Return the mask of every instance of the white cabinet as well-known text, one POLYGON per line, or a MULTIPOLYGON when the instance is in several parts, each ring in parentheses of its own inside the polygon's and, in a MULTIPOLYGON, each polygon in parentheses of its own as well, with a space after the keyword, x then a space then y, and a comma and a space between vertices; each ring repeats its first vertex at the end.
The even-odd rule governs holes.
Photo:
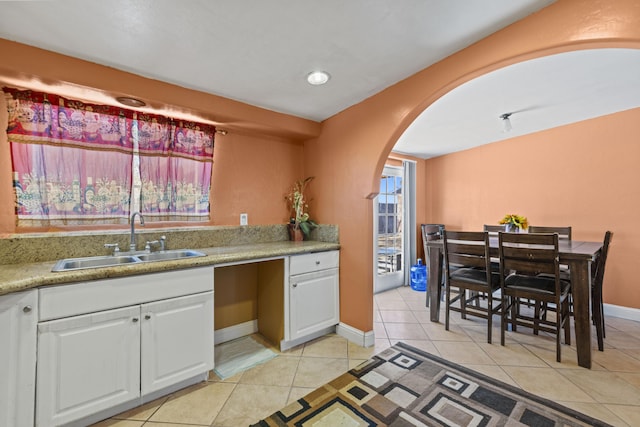
POLYGON ((41 319, 52 319, 38 323, 38 367, 36 409, 36 425, 50 427, 85 419, 99 413, 105 418, 121 411, 124 405, 135 406, 170 391, 171 386, 199 377, 204 378, 213 365, 213 267, 147 275, 40 289, 41 319), (58 305, 68 296, 75 302, 71 309, 68 304, 58 305), (176 288, 184 292, 198 292, 188 295, 176 296, 176 288), (73 315, 97 308, 102 310, 83 314, 73 315), (109 307, 115 304, 123 307, 109 307))
POLYGON ((206 293, 160 301, 142 305, 141 338, 141 355, 142 359, 141 388, 143 395, 160 390, 171 385, 213 369, 214 354, 213 331, 213 292, 206 293))
POLYGON ((339 324, 339 277, 338 273, 339 261, 339 251, 330 251, 290 257, 289 275, 289 340, 295 340, 321 331, 339 324))
POLYGON ((33 425, 36 365, 36 332, 38 316, 38 298, 37 289, 28 291, 0 296, 0 426, 11 426, 20 427, 33 425))
POLYGON ((38 329, 37 426, 55 426, 67 423, 131 400, 140 395, 140 328, 139 324, 140 312, 139 306, 135 306, 40 323, 38 329))

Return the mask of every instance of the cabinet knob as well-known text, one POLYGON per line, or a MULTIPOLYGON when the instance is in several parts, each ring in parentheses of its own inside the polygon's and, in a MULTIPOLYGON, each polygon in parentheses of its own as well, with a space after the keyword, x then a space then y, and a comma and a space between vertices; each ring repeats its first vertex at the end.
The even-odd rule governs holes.
POLYGON ((293 288, 294 286, 294 288, 298 286, 297 282, 296 284, 295 282, 292 286, 293 288))
POLYGON ((316 261, 315 263, 316 265, 320 265, 320 261, 316 261))
POLYGON ((147 314, 145 316, 146 321, 147 320, 151 319, 151 315, 147 314))
POLYGON ((26 313, 30 313, 32 311, 32 307, 30 305, 26 305, 28 306, 23 307, 23 312, 26 313))
POLYGON ((135 323, 139 321, 140 320, 136 317, 135 317, 131 320, 135 323))

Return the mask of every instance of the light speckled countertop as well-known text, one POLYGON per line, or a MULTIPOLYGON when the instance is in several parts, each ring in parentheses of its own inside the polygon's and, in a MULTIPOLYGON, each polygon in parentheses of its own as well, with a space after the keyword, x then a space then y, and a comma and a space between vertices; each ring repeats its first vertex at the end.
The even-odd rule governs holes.
POLYGON ((226 246, 196 249, 207 256, 168 261, 160 261, 130 264, 117 266, 60 272, 50 272, 56 261, 51 261, 23 264, 10 264, 0 265, 0 295, 43 286, 54 285, 141 274, 196 267, 211 266, 230 263, 240 263, 253 260, 282 257, 297 254, 335 250, 341 248, 338 243, 311 241, 296 242, 288 241, 278 241, 266 243, 256 243, 232 246, 226 246))

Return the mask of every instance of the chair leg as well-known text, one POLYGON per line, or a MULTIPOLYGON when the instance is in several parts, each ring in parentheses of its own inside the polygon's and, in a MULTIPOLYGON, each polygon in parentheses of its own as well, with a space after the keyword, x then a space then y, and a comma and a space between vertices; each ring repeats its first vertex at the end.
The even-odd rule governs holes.
POLYGON ((445 297, 445 330, 449 331, 449 326, 450 306, 450 288, 449 286, 445 286, 445 293, 444 291, 445 297))
POLYGON ((603 338, 606 338, 605 327, 605 320, 603 302, 602 295, 600 295, 600 309, 602 333, 603 338))
POLYGON ((603 341, 604 337, 604 322, 602 298, 601 292, 597 289, 593 289, 592 296, 592 312, 593 322, 596 329, 598 348, 599 352, 604 350, 604 345, 603 341))
POLYGON ((510 299, 511 303, 511 330, 514 332, 518 331, 517 330, 517 325, 516 323, 519 312, 519 305, 520 303, 519 298, 515 297, 511 297, 510 299))
POLYGON ((493 306, 492 301, 493 303, 493 295, 489 294, 487 302, 487 314, 488 332, 487 341, 490 345, 491 344, 492 338, 492 322, 493 306))
POLYGON ((501 345, 504 346, 505 344, 505 338, 506 320, 508 310, 507 309, 507 298, 503 293, 501 296, 502 310, 500 314, 501 319, 500 323, 501 333, 501 345))
POLYGON ((563 319, 564 317, 560 306, 558 306, 556 317, 556 359, 558 363, 561 363, 561 330, 563 326, 563 319))
POLYGON ((571 326, 570 305, 568 299, 564 299, 566 300, 562 303, 562 320, 564 324, 565 338, 565 344, 571 345, 571 326))

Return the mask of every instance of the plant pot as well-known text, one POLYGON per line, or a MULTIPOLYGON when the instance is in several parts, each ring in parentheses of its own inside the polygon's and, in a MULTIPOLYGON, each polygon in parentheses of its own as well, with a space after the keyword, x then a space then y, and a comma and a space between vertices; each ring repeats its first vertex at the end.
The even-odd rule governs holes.
POLYGON ((521 231, 521 229, 515 225, 513 224, 506 224, 505 230, 506 232, 515 233, 520 233, 521 231))
POLYGON ((304 234, 300 228, 298 228, 293 224, 288 224, 289 238, 292 241, 303 241, 304 239, 304 234))

